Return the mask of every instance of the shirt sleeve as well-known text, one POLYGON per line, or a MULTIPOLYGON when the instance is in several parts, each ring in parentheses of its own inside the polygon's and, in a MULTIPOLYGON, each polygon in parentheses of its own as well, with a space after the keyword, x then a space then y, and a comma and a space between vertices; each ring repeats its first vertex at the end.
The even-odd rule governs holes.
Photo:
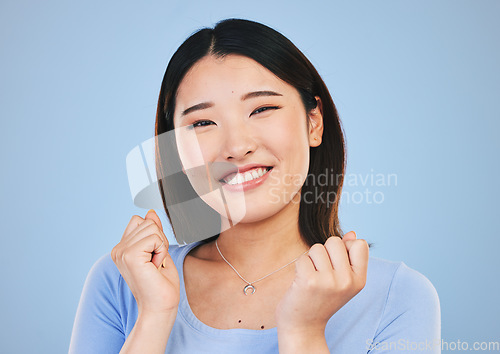
POLYGON ((109 254, 106 254, 94 263, 86 278, 76 314, 71 337, 69 354, 114 353, 119 353, 125 341, 125 337, 119 307, 118 298, 118 287, 121 276, 109 254))
POLYGON ((425 276, 401 262, 394 275, 391 283, 382 318, 372 342, 367 344, 368 354, 409 353, 441 353, 441 318, 439 297, 436 290, 432 284, 425 276))

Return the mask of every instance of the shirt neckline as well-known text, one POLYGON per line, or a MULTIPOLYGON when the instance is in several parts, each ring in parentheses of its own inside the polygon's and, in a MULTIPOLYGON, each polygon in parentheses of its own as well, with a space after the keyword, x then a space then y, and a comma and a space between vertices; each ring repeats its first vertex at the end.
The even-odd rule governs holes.
POLYGON ((190 250, 203 243, 203 241, 198 241, 188 245, 180 246, 181 250, 176 265, 179 274, 180 284, 180 297, 179 312, 187 324, 196 330, 207 335, 214 337, 218 337, 225 336, 229 339, 237 341, 239 339, 234 336, 237 335, 243 337, 251 337, 254 341, 256 338, 266 340, 269 338, 277 336, 277 327, 266 329, 255 330, 251 329, 236 328, 228 329, 218 329, 207 325, 199 320, 194 314, 188 302, 185 287, 183 270, 184 262, 186 256, 190 250))

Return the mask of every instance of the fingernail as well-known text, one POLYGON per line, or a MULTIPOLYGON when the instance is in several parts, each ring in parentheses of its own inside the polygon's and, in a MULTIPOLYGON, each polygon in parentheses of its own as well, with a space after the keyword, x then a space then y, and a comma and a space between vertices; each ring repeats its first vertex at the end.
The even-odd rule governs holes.
POLYGON ((165 268, 166 268, 166 256, 162 263, 162 267, 165 268))
POLYGON ((151 210, 148 210, 147 214, 151 212, 154 212, 154 209, 149 209, 151 210))

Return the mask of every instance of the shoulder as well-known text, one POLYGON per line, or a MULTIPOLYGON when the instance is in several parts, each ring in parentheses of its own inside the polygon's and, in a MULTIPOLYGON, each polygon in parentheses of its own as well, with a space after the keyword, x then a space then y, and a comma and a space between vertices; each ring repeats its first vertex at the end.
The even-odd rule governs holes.
POLYGON ((405 263, 401 262, 393 278, 388 301, 391 301, 392 306, 398 306, 405 310, 416 309, 422 314, 429 312, 439 312, 439 307, 440 307, 438 294, 434 286, 428 278, 418 271, 407 266, 405 263))
MULTIPOLYGON (((413 341, 420 341, 439 338, 440 334, 440 308, 438 295, 436 290, 428 278, 418 271, 407 266, 404 262, 388 260, 370 256, 368 266, 366 283, 363 289, 333 316, 329 330, 332 342, 336 337, 336 333, 341 333, 345 326, 357 329, 350 338, 340 339, 348 348, 358 339, 368 340, 376 342, 386 341, 395 342, 402 338, 413 341)), ((349 352, 359 352, 359 350, 349 350, 349 352)))
POLYGON ((118 269, 112 259, 110 252, 108 252, 95 261, 88 273, 87 277, 86 282, 87 287, 98 288, 109 291, 114 293, 118 287, 120 281, 121 275, 118 269))
POLYGON ((120 275, 119 271, 111 257, 110 251, 95 261, 89 272, 89 275, 97 276, 102 277, 114 277, 120 275))
POLYGON ((438 300, 438 295, 436 289, 428 278, 418 271, 408 266, 403 262, 398 262, 390 261, 378 258, 373 258, 374 270, 390 269, 392 274, 390 288, 390 295, 396 295, 401 294, 408 296, 415 297, 415 295, 421 296, 426 295, 421 299, 432 300, 438 300))
POLYGON ((395 262, 374 257, 370 257, 371 271, 367 277, 371 276, 373 280, 378 281, 382 280, 385 296, 383 315, 390 322, 404 314, 399 320, 405 319, 414 323, 431 324, 436 324, 440 322, 440 303, 437 291, 429 279, 418 271, 408 266, 403 262, 395 262))
POLYGON ((411 268, 401 261, 392 261, 376 257, 369 257, 368 276, 379 283, 384 282, 388 288, 388 297, 391 297, 395 300, 405 297, 407 303, 409 298, 420 303, 426 302, 439 302, 437 291, 429 279, 417 270, 411 268))

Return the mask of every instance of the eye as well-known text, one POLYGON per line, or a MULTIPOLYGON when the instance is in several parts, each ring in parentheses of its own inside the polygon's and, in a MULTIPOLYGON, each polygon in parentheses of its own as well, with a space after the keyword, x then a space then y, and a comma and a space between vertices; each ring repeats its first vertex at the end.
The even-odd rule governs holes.
POLYGON ((192 129, 196 127, 201 127, 206 126, 211 124, 209 123, 213 123, 212 121, 204 120, 199 120, 197 121, 196 121, 189 126, 190 129, 192 129), (208 124, 205 124, 206 123, 208 124))
POLYGON ((259 108, 252 112, 252 114, 258 114, 263 112, 269 110, 273 109, 274 110, 280 109, 282 107, 274 106, 265 106, 267 107, 263 107, 259 108))

